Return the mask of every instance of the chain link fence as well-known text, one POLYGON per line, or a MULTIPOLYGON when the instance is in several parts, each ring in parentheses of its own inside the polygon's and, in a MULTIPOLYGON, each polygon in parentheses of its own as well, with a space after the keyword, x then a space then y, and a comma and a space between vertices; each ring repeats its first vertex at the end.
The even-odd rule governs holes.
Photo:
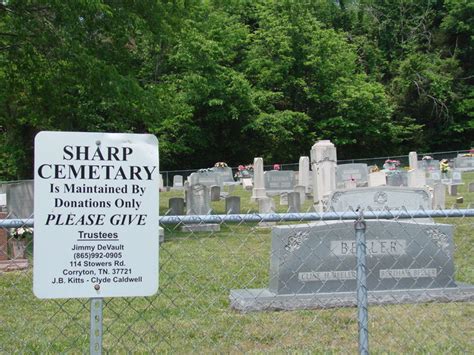
MULTIPOLYGON (((356 290, 356 244, 354 222, 365 218, 366 283, 368 291, 368 314, 367 331, 371 352, 470 353, 474 348, 474 291, 473 224, 474 211, 470 207, 471 195, 466 184, 458 191, 467 201, 461 210, 458 206, 443 210, 409 210, 357 211, 351 208, 341 212, 315 213, 311 201, 305 201, 303 213, 286 213, 287 206, 279 205, 277 196, 275 213, 259 215, 257 206, 250 202, 250 193, 237 187, 230 194, 241 197, 243 214, 224 215, 224 201, 212 202, 213 215, 191 216, 170 215, 167 206, 169 198, 183 193, 178 191, 162 193, 160 199, 161 215, 160 224, 164 231, 164 241, 160 246, 160 288, 155 297, 109 298, 103 300, 103 352, 175 352, 179 353, 284 352, 354 352, 358 350, 359 329, 356 290)), ((34 221, 11 213, 1 215, 0 250, 2 270, 0 274, 0 353, 89 352, 91 303, 89 299, 38 300, 32 293, 34 221)), ((55 258, 55 247, 51 245, 51 258, 55 258)))
MULTIPOLYGON (((399 160, 402 166, 408 166, 409 162, 408 155, 400 155, 398 156, 394 156, 376 157, 366 158, 350 159, 338 160, 337 164, 361 163, 365 163, 369 166, 377 165, 380 169, 387 159, 394 159, 399 160)), ((200 169, 184 169, 182 170, 177 170, 161 171, 164 186, 171 187, 173 186, 173 179, 175 175, 181 175, 185 181, 189 175, 199 170, 200 169)), ((470 152, 469 150, 457 150, 455 151, 431 152, 418 154, 420 161, 424 156, 429 156, 435 160, 448 159, 456 158, 460 154, 466 154, 470 152)), ((281 170, 289 170, 298 171, 300 165, 297 163, 288 163, 278 164, 281 170)), ((274 169, 274 164, 264 165, 264 170, 267 171, 274 169)), ((231 167, 234 176, 238 171, 238 167, 231 167)))

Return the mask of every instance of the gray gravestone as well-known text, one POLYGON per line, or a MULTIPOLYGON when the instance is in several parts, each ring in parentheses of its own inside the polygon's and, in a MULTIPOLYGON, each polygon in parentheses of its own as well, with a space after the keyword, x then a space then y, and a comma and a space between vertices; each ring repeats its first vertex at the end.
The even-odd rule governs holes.
POLYGON ((225 198, 225 210, 226 214, 240 214, 240 207, 241 201, 240 197, 236 196, 230 196, 225 198))
MULTIPOLYGON (((207 215, 211 212, 210 201, 210 196, 208 187, 204 185, 198 184, 196 185, 189 185, 186 196, 187 198, 186 203, 187 215, 207 215)), ((198 216, 195 223, 185 224, 181 227, 182 231, 189 232, 213 232, 220 231, 220 224, 210 223, 203 223, 198 216)))
POLYGON ((436 183, 433 187, 433 208, 436 209, 444 209, 445 207, 446 186, 445 185, 440 183, 436 183))
POLYGON ((447 184, 448 188, 448 192, 450 196, 457 196, 457 189, 458 185, 447 184))
POLYGON ((268 171, 264 173, 265 188, 268 195, 275 194, 279 194, 283 192, 292 192, 295 185, 295 176, 293 171, 281 171, 271 170, 273 171, 268 171))
POLYGON ((424 159, 426 160, 422 160, 418 161, 418 169, 422 169, 426 171, 426 172, 435 170, 439 170, 440 168, 439 166, 440 162, 439 160, 429 159, 424 159))
POLYGON ((295 185, 294 191, 300 194, 300 202, 301 204, 305 202, 306 198, 306 187, 301 185, 297 185, 296 187, 295 185))
POLYGON ((210 187, 210 191, 211 201, 219 201, 220 199, 221 190, 220 186, 216 186, 214 185, 210 187))
MULTIPOLYGON (((327 221, 323 224, 315 225, 292 225, 273 227, 272 232, 272 241, 269 280, 269 289, 230 290, 231 307, 243 311, 253 311, 258 310, 320 308, 342 306, 353 306, 357 305, 356 286, 357 279, 356 262, 356 250, 353 222, 327 221)), ((402 221, 378 220, 380 221, 367 221, 366 240, 367 255, 366 262, 369 304, 405 303, 441 300, 448 301, 468 301, 474 299, 474 286, 456 285, 454 280, 453 245, 453 226, 444 224, 424 223, 413 223, 402 221)))
MULTIPOLYGON (((265 214, 274 213, 275 211, 275 204, 273 198, 267 197, 266 197, 258 199, 259 211, 259 213, 265 214)), ((262 221, 258 223, 258 226, 261 227, 265 228, 274 226, 277 223, 273 222, 264 222, 262 221)))
POLYGON ((209 194, 207 186, 199 184, 195 185, 190 185, 187 190, 187 195, 186 206, 188 215, 207 215, 211 211, 209 194))
POLYGON ((280 197, 280 205, 283 206, 287 206, 288 204, 288 193, 286 192, 282 192, 284 193, 281 193, 279 197, 280 197))
POLYGON ((173 176, 173 188, 176 189, 182 189, 183 187, 183 176, 181 175, 177 175, 173 176))
POLYGON ((355 181, 357 186, 365 186, 368 182, 368 168, 367 164, 359 163, 353 164, 344 164, 336 166, 336 182, 337 188, 344 188, 346 182, 351 181, 355 181))
POLYGON ((229 167, 213 167, 211 170, 221 176, 223 184, 226 185, 230 185, 237 184, 237 183, 234 179, 233 173, 231 168, 229 167))
POLYGON ((473 171, 474 169, 474 157, 459 157, 458 155, 458 157, 454 159, 454 167, 462 171, 473 171))
POLYGON ((199 184, 204 185, 209 187, 215 185, 222 187, 223 183, 221 175, 215 172, 211 171, 202 171, 204 172, 200 172, 192 173, 189 177, 190 186, 191 185, 195 185, 199 184))
POLYGON ((456 170, 452 170, 451 175, 451 184, 456 185, 461 185, 463 184, 462 179, 462 175, 461 171, 456 170))
POLYGON ((387 186, 407 186, 408 184, 408 178, 407 173, 408 172, 399 170, 400 171, 391 172, 387 173, 387 186))
POLYGON ((288 205, 288 212, 291 213, 300 213, 301 209, 301 207, 300 194, 297 192, 291 192, 287 194, 288 201, 287 199, 288 205))
POLYGON ((468 192, 474 192, 474 182, 470 182, 468 186, 468 192))
POLYGON ((428 173, 427 184, 431 186, 441 182, 441 171, 439 170, 433 170, 428 173))
POLYGON ((31 218, 34 212, 34 180, 27 180, 25 181, 11 183, 7 184, 6 188, 6 192, 7 210, 11 218, 18 218, 22 219, 31 218))
POLYGON ((168 214, 171 215, 184 215, 184 199, 182 198, 177 197, 173 198, 170 198, 168 202, 169 204, 169 210, 168 214))
POLYGON ((347 190, 342 190, 332 193, 329 199, 329 209, 342 212, 349 210, 355 210, 360 207, 364 209, 381 210, 389 209, 394 210, 406 209, 409 210, 430 209, 432 204, 430 195, 427 189, 423 188, 393 187, 382 186, 380 187, 372 187, 347 190))

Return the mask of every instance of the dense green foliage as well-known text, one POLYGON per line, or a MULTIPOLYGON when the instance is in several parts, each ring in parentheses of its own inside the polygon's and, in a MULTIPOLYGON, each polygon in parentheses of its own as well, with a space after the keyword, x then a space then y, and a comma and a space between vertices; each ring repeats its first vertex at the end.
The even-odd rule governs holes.
POLYGON ((40 130, 131 132, 149 132, 157 135, 160 141, 161 169, 204 167, 222 160, 232 165, 250 162, 254 156, 263 156, 268 162, 295 162, 300 155, 307 155, 312 144, 319 139, 331 139, 337 146, 340 159, 404 153, 413 150, 468 149, 473 142, 474 122, 474 42, 474 2, 467 0, 362 0, 358 1, 222 0, 142 0, 132 1, 70 0, 7 0, 0 3, 0 177, 4 179, 32 177, 33 137, 40 130))

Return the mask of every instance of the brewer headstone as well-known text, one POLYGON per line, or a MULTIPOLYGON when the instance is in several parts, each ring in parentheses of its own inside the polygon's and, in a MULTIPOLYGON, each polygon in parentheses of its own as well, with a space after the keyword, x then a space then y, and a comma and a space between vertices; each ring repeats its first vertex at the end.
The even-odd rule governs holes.
MULTIPOLYGON (((277 226, 272 229, 272 240, 269 279, 269 287, 265 289, 253 289, 231 290, 230 299, 232 308, 242 311, 307 309, 346 306, 355 306, 357 302, 356 289, 357 285, 356 252, 353 222, 327 221, 323 224, 277 226)), ((369 304, 412 303, 439 301, 450 302, 455 301, 472 301, 474 297, 474 287, 466 284, 457 285, 455 281, 453 257, 454 248, 453 239, 453 226, 444 224, 424 223, 412 223, 408 221, 376 220, 366 221, 366 236, 367 256, 366 261, 368 294, 369 304)))

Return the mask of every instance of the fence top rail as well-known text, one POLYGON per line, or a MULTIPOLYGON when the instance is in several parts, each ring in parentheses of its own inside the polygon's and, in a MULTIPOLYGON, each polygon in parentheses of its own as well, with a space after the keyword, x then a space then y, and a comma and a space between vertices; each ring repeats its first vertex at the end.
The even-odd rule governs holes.
MULTIPOLYGON (((336 212, 325 212, 319 213, 315 212, 297 213, 276 213, 262 214, 258 213, 246 214, 197 215, 173 216, 163 216, 159 217, 160 224, 175 224, 182 223, 186 224, 207 223, 224 223, 259 222, 282 222, 286 221, 291 222, 299 221, 303 222, 316 221, 335 220, 382 219, 401 219, 424 218, 451 218, 474 217, 474 209, 467 209, 424 210, 389 210, 375 211, 371 210, 336 212)), ((0 220, 0 228, 34 227, 34 218, 28 219, 6 219, 0 220)))

